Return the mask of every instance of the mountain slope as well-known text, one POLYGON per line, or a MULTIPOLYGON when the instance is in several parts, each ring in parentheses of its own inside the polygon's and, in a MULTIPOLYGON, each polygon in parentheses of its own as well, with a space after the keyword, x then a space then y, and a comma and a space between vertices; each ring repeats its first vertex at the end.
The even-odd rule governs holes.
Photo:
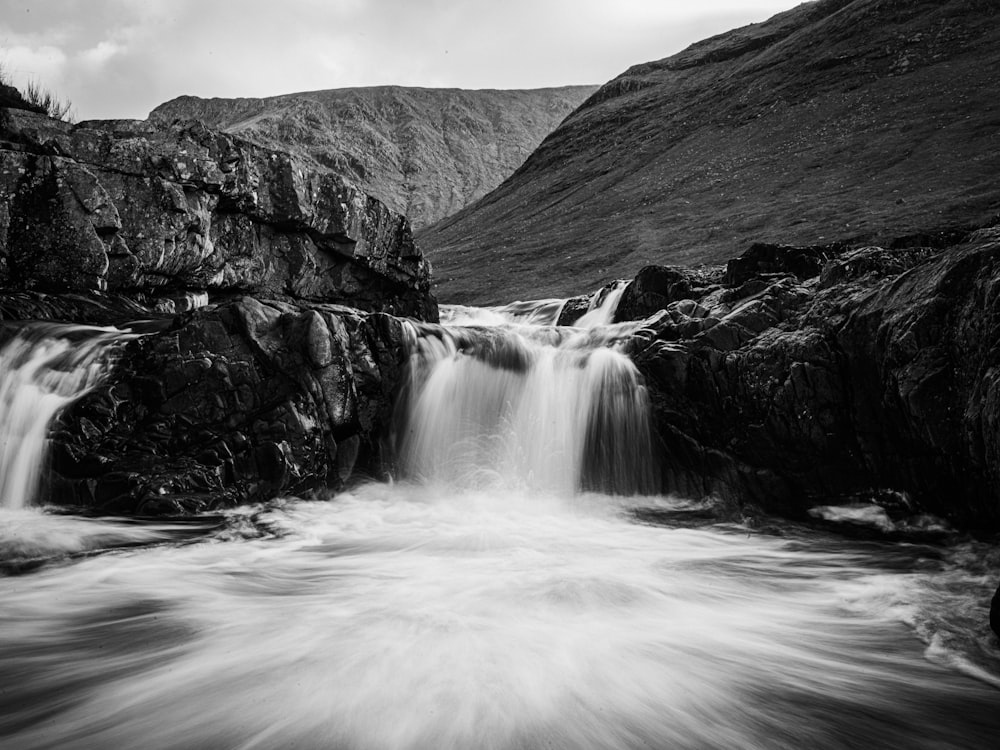
POLYGON ((672 57, 633 67, 600 89, 549 136, 514 175, 481 201, 417 234, 434 265, 439 300, 483 302, 576 293, 634 273, 645 264, 711 264, 739 254, 750 241, 863 243, 987 221, 1000 210, 1000 4, 992 0, 824 0, 803 4, 774 18, 700 42, 672 57))
POLYGON ((266 146, 308 156, 331 168, 396 211, 407 215, 415 227, 423 226, 452 213, 487 193, 513 172, 558 123, 596 89, 594 85, 530 90, 492 90, 426 89, 389 86, 308 92, 258 99, 205 99, 187 96, 166 102, 152 111, 150 120, 168 123, 177 119, 201 119, 209 125, 266 146))

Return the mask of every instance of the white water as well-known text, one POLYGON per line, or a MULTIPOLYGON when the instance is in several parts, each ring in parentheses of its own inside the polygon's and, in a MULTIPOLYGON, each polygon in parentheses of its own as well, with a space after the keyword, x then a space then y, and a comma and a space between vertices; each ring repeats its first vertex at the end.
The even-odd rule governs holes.
MULTIPOLYGON (((566 304, 567 299, 552 298, 538 300, 518 301, 500 306, 480 308, 458 305, 441 305, 441 323, 452 326, 475 325, 497 326, 510 323, 532 326, 556 326, 566 304)), ((572 325, 578 328, 595 328, 610 325, 629 280, 620 280, 611 285, 598 290, 591 295, 586 312, 572 325)))
POLYGON ((33 503, 38 491, 46 452, 48 431, 53 419, 61 409, 82 395, 102 378, 106 368, 104 357, 109 345, 123 336, 118 330, 79 326, 44 324, 22 331, 0 348, 0 508, 19 508, 33 503))
POLYGON ((616 331, 593 332, 504 324, 487 327, 422 327, 413 329, 412 381, 407 412, 401 427, 400 465, 403 476, 465 488, 501 487, 570 494, 586 488, 622 494, 649 492, 656 486, 647 392, 633 363, 613 346, 616 331))
POLYGON ((642 472, 650 461, 634 424, 642 387, 621 354, 592 346, 616 342, 622 331, 532 329, 505 323, 499 328, 415 328, 412 412, 403 424, 404 464, 411 481, 362 485, 323 502, 281 502, 187 523, 141 524, 30 511, 0 510, 0 627, 0 746, 6 750, 45 748, 534 748, 823 749, 872 748, 993 748, 1000 733, 1000 655, 987 625, 988 601, 1000 572, 1000 550, 971 542, 950 548, 853 542, 784 523, 768 534, 712 520, 712 506, 667 498, 575 491, 602 477, 617 492, 622 473, 642 472), (625 449, 594 447, 608 433, 625 449))
POLYGON ((590 301, 587 312, 574 324, 579 327, 590 328, 609 325, 612 321, 624 291, 630 282, 626 280, 620 280, 610 288, 600 290, 593 295, 590 301))
MULTIPOLYGON (((649 500, 658 513, 674 513, 661 525, 639 524, 628 512, 635 502, 591 494, 568 498, 505 491, 445 493, 434 487, 370 484, 326 502, 296 503, 230 517, 228 525, 197 542, 180 542, 159 531, 166 543, 88 557, 0 582, 0 746, 7 748, 255 748, 259 747, 342 748, 991 748, 1000 727, 1000 691, 926 659, 925 646, 906 622, 933 629, 940 641, 964 633, 967 658, 995 677, 998 664, 992 648, 964 631, 966 618, 985 617, 986 586, 978 576, 915 550, 846 543, 787 530, 782 538, 725 526, 686 526, 684 504, 649 500)), ((38 516, 38 528, 57 521, 66 534, 72 519, 38 516)), ((75 520, 82 534, 95 521, 75 520)))

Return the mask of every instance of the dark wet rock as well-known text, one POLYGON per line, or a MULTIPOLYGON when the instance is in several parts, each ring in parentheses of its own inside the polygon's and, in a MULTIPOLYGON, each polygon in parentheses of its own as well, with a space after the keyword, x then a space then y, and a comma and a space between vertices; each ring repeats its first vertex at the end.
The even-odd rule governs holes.
POLYGON ((996 593, 995 593, 991 603, 990 614, 990 625, 995 634, 1000 638, 1000 588, 999 586, 996 593))
POLYGON ((133 121, 84 122, 73 126, 29 111, 0 109, 0 286, 17 291, 95 293, 162 296, 196 290, 212 294, 247 293, 274 298, 341 303, 364 309, 436 320, 437 308, 430 291, 429 268, 415 244, 407 221, 330 170, 286 153, 265 149, 191 122, 164 127, 133 121))
POLYGON ((809 507, 843 498, 908 497, 914 513, 933 513, 958 528, 985 533, 1000 529, 1000 287, 1000 230, 993 228, 973 233, 965 243, 942 250, 861 248, 827 260, 820 277, 776 274, 771 266, 759 265, 754 275, 741 275, 737 288, 708 290, 696 299, 670 303, 632 338, 631 351, 649 386, 664 456, 663 479, 666 489, 694 496, 714 495, 801 517, 809 507))
POLYGON ((379 442, 389 418, 394 390, 398 388, 405 359, 402 322, 390 316, 317 303, 296 305, 247 297, 177 317, 170 329, 129 342, 121 351, 110 379, 101 387, 84 397, 63 415, 53 437, 53 500, 105 511, 146 514, 187 513, 322 488, 340 488, 353 471, 377 472, 381 461, 379 442))
POLYGON ((0 323, 10 328, 16 328, 27 320, 45 320, 73 322, 92 325, 117 325, 125 323, 163 321, 168 326, 174 315, 157 312, 148 298, 100 293, 83 294, 53 294, 41 292, 6 292, 0 293, 0 323))
POLYGON ((645 266, 623 292, 615 314, 615 321, 642 319, 656 311, 667 307, 672 301, 692 298, 691 275, 680 268, 659 266, 645 266))
POLYGON ((791 275, 803 280, 819 275, 823 263, 837 255, 840 248, 829 246, 816 246, 802 247, 763 243, 755 243, 739 257, 728 262, 724 279, 725 286, 737 287, 749 280, 762 275, 791 275))
POLYGON ((561 310, 558 318, 556 324, 560 326, 571 326, 577 322, 581 317, 587 313, 592 295, 582 295, 567 299, 561 310))
POLYGON ((939 252, 937 249, 927 246, 883 249, 879 247, 865 247, 845 252, 839 257, 823 266, 820 278, 820 286, 824 288, 864 277, 881 277, 896 276, 939 252))

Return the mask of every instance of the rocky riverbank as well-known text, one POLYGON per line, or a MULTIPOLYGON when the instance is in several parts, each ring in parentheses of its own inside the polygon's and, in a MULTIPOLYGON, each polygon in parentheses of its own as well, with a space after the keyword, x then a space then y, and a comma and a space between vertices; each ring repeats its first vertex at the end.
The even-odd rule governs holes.
POLYGON ((53 434, 52 471, 46 489, 49 501, 116 513, 167 514, 189 513, 342 484, 357 466, 376 473, 381 461, 379 444, 406 356, 399 316, 436 321, 437 304, 430 292, 430 268, 414 244, 408 221, 332 172, 280 151, 267 150, 192 122, 159 127, 141 121, 86 122, 74 126, 21 109, 0 109, 0 325, 3 336, 34 320, 121 326, 146 335, 121 344, 109 361, 109 378, 63 414, 53 434))
MULTIPOLYGON (((65 413, 56 433, 51 494, 57 501, 128 513, 182 513, 342 484, 354 470, 378 474, 387 459, 381 448, 406 359, 402 315, 434 321, 438 310, 429 290, 429 267, 412 241, 407 222, 329 172, 310 171, 288 154, 270 152, 197 125, 156 128, 146 123, 59 123, 32 113, 3 109, 0 239, 0 315, 14 326, 31 319, 127 325, 148 335, 123 345, 107 382, 65 413)), ((893 517, 915 519, 927 512, 983 536, 1000 530, 999 360, 1000 229, 993 225, 974 232, 912 238, 886 247, 756 245, 723 268, 647 267, 624 290, 617 319, 651 319, 627 344, 650 390, 661 454, 661 488, 692 497, 713 496, 797 518, 818 504, 873 501, 893 517)))
POLYGON ((650 388, 663 455, 664 489, 691 496, 715 495, 796 517, 817 504, 856 501, 880 503, 891 516, 914 518, 925 512, 944 518, 958 528, 986 535, 1000 530, 1000 285, 1000 229, 992 226, 959 239, 939 238, 938 246, 904 241, 894 248, 801 247, 757 245, 724 268, 695 270, 652 266, 641 271, 622 297, 618 319, 657 315, 628 345, 650 388))

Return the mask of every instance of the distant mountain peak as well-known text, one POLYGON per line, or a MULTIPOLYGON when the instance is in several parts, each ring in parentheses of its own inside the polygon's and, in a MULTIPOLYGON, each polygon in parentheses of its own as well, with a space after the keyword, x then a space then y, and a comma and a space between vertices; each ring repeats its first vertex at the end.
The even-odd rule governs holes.
POLYGON ((378 86, 311 91, 262 98, 210 99, 184 95, 159 106, 149 115, 151 120, 201 119, 209 125, 268 147, 291 151, 336 171, 398 212, 406 214, 417 228, 449 215, 490 191, 511 174, 562 119, 597 88, 593 85, 525 90, 471 90, 378 86))

